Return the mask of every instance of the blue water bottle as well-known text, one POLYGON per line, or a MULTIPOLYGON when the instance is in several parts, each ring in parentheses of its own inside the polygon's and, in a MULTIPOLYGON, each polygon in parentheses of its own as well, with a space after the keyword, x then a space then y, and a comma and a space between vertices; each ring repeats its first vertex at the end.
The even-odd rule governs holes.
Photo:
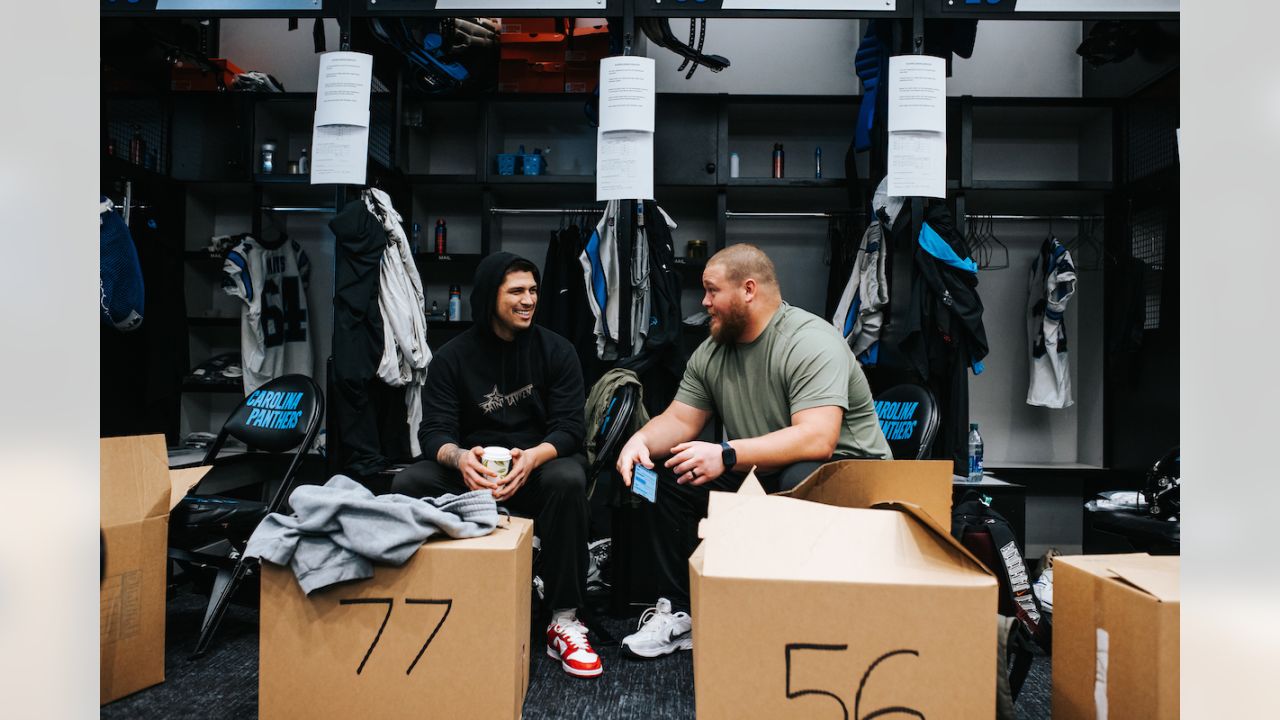
POLYGON ((455 284, 450 286, 449 292, 448 311, 448 319, 451 321, 461 321, 461 291, 460 286, 455 284))
POLYGON ((979 432, 979 427, 977 423, 971 423, 968 438, 968 455, 969 461, 968 482, 973 483, 981 483, 983 479, 983 459, 984 447, 982 438, 979 432))

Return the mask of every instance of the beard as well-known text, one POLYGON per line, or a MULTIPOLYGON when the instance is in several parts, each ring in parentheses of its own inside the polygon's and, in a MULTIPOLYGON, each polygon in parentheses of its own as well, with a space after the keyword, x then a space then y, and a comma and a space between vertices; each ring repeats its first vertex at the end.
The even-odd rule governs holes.
POLYGON ((748 314, 744 303, 735 303, 730 309, 712 320, 710 334, 713 341, 720 345, 724 345, 736 343, 745 330, 748 323, 748 314))

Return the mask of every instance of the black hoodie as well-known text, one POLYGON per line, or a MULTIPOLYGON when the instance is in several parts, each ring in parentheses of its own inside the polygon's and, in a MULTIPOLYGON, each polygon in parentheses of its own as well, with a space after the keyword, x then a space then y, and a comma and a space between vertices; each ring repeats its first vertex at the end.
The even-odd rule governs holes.
POLYGON ((431 361, 422 397, 423 417, 419 435, 424 459, 435 460, 440 447, 451 442, 465 449, 494 445, 509 448, 528 449, 544 442, 552 444, 560 457, 582 452, 585 433, 583 414, 585 395, 582 372, 574 349, 566 339, 536 324, 517 334, 511 343, 493 334, 492 322, 498 291, 509 267, 520 257, 500 251, 483 259, 478 266, 471 301, 473 326, 443 346, 431 361))

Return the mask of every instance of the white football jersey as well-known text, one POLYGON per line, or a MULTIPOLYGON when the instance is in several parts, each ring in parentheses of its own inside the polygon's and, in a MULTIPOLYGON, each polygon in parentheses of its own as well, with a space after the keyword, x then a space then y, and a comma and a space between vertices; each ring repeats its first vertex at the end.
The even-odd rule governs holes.
POLYGON ((241 347, 244 387, 246 395, 273 378, 292 373, 312 376, 312 362, 307 295, 310 266, 308 257, 296 241, 288 240, 275 249, 265 249, 257 239, 247 236, 228 253, 224 265, 223 289, 229 294, 242 300, 241 347))

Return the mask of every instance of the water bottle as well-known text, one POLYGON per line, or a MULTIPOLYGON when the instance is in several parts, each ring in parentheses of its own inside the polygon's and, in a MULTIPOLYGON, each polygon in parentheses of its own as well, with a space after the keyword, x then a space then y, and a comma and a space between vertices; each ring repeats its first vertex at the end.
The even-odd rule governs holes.
POLYGON ((460 285, 451 285, 449 290, 448 313, 448 319, 451 321, 461 321, 461 292, 460 285))
POLYGON ((438 218, 435 228, 435 253, 438 255, 447 255, 447 226, 444 218, 438 218))
POLYGON ((968 455, 969 461, 968 482, 975 483, 981 483, 983 478, 983 456, 984 450, 983 441, 979 431, 978 423, 971 423, 968 438, 968 455))
POLYGON ((263 174, 272 174, 274 171, 274 155, 276 147, 275 143, 273 139, 269 139, 262 144, 260 154, 260 172, 263 174))

